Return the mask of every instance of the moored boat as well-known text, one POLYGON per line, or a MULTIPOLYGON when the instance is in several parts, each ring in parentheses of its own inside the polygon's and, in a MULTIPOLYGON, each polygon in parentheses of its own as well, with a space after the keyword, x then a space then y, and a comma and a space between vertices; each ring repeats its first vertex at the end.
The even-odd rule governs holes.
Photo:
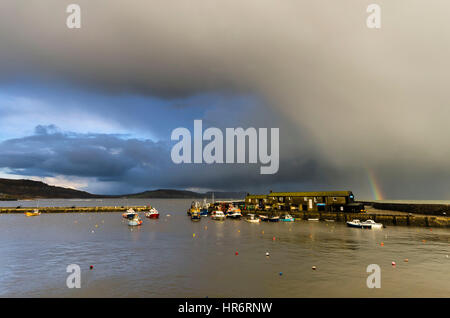
POLYGON ((215 220, 222 221, 226 219, 226 218, 225 214, 221 211, 214 211, 211 216, 212 219, 215 220))
POLYGON ((259 219, 262 221, 269 221, 269 217, 265 215, 259 215, 259 219))
POLYGON ((122 217, 125 218, 129 218, 130 215, 133 215, 137 213, 133 210, 135 209, 129 208, 126 212, 122 214, 122 217))
POLYGON ((287 215, 283 215, 285 216, 279 220, 281 221, 286 222, 294 222, 295 220, 290 214, 286 214, 287 215))
POLYGON ((149 211, 145 213, 145 216, 148 218, 153 219, 157 219, 159 218, 159 214, 158 210, 152 207, 149 211))
POLYGON ((374 221, 370 219, 369 219, 365 221, 361 223, 361 224, 363 228, 372 229, 379 229, 383 228, 383 224, 379 223, 377 223, 374 221))
POLYGON ((191 214, 191 220, 194 221, 200 221, 201 219, 201 215, 199 211, 192 211, 191 214))
POLYGON ((317 222, 319 221, 319 218, 308 218, 308 221, 312 221, 317 222))
POLYGON ((261 221, 260 218, 256 217, 256 215, 254 214, 248 214, 248 216, 245 220, 250 223, 259 223, 261 221))
POLYGON ((132 218, 129 219, 128 224, 130 226, 138 226, 142 224, 143 222, 138 215, 139 214, 134 214, 132 218))
POLYGON ((274 216, 269 218, 269 222, 277 222, 281 219, 280 218, 279 216, 274 216))
POLYGON ((38 209, 34 209, 33 212, 25 212, 25 215, 28 216, 37 216, 41 214, 38 209))
POLYGON ((355 219, 351 221, 348 221, 346 222, 347 226, 355 228, 362 228, 362 225, 360 220, 359 219, 355 219))
POLYGON ((191 203, 191 207, 188 209, 187 213, 190 217, 192 214, 192 213, 196 213, 196 212, 200 213, 200 210, 199 203, 200 202, 194 201, 191 203))
POLYGON ((239 208, 235 207, 234 206, 230 204, 230 205, 227 211, 226 216, 230 218, 237 219, 241 218, 242 216, 241 210, 239 208))

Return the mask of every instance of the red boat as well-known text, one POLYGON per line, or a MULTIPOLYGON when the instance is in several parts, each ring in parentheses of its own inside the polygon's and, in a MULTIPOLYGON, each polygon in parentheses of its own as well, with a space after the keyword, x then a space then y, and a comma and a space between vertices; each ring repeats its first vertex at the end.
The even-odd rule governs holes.
POLYGON ((159 218, 159 214, 158 210, 154 209, 156 208, 151 208, 150 211, 145 213, 145 216, 148 218, 153 219, 157 219, 159 218))

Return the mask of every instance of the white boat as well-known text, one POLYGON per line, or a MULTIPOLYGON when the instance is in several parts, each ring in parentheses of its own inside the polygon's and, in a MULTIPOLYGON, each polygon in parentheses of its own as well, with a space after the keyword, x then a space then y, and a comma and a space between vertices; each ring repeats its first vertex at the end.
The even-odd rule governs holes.
POLYGON ((125 218, 128 218, 133 215, 137 213, 133 210, 135 209, 129 208, 126 212, 121 215, 125 218))
POLYGON ((379 229, 383 228, 383 224, 374 222, 373 220, 369 219, 361 223, 362 227, 364 228, 375 229, 379 229))
POLYGON ((262 221, 253 214, 248 214, 248 218, 246 218, 246 221, 252 223, 260 223, 258 222, 262 221))
POLYGON ((315 221, 316 222, 320 220, 317 218, 308 218, 308 221, 315 221))
POLYGON ((213 220, 218 220, 220 221, 225 220, 226 216, 225 215, 222 211, 214 211, 211 216, 213 220))
POLYGON ((346 222, 347 226, 357 228, 362 228, 362 224, 360 220, 359 219, 355 219, 351 221, 352 222, 348 221, 346 222))

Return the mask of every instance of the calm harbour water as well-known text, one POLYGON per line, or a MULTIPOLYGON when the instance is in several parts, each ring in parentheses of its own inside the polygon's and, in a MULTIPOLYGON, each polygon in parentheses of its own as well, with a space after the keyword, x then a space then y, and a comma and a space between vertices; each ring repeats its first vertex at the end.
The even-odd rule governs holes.
MULTIPOLYGON (((199 222, 192 222, 185 213, 192 200, 121 200, 105 199, 101 200, 40 200, 39 206, 90 206, 153 205, 162 213, 159 220, 144 219, 143 225, 138 228, 130 228, 119 213, 105 213, 43 214, 37 217, 26 217, 22 214, 0 215, 0 297, 450 297, 450 229, 410 227, 390 227, 380 230, 364 230, 349 228, 342 223, 307 221, 251 224, 245 221, 229 220, 218 222, 205 217, 199 222), (81 289, 66 288, 66 267, 70 264, 78 264, 82 270, 81 289), (366 285, 368 264, 378 264, 381 268, 381 289, 369 289, 366 285), (398 263, 394 268, 391 264, 392 260, 398 263), (271 257, 264 256, 267 250, 271 257)), ((36 202, 2 202, 1 206, 36 206, 36 202)))

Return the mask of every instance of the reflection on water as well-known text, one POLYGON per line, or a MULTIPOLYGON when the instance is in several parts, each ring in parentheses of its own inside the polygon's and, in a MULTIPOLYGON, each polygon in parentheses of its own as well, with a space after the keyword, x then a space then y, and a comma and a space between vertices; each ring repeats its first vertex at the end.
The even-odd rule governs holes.
MULTIPOLYGON (((144 219, 142 227, 130 228, 119 213, 99 213, 49 214, 28 218, 20 214, 0 215, 0 297, 102 297, 367 297, 450 297, 449 254, 450 231, 445 229, 430 229, 415 227, 391 227, 381 230, 364 230, 348 228, 343 223, 325 222, 266 223, 256 224, 234 220, 219 222, 204 218, 199 222, 191 222, 185 212, 191 200, 129 200, 128 205, 143 205, 151 203, 161 211, 160 220, 144 219), (82 269, 81 289, 67 289, 66 284, 66 266, 77 263, 82 269), (381 289, 368 289, 366 267, 370 264, 380 264, 382 271, 381 289), (390 266, 393 260, 398 266, 390 266), (264 256, 268 250, 271 257, 264 256)), ((67 206, 127 205, 124 200, 105 199, 100 200, 40 200, 39 205, 67 206)), ((2 202, 2 205, 36 206, 34 201, 22 202, 2 202)))

